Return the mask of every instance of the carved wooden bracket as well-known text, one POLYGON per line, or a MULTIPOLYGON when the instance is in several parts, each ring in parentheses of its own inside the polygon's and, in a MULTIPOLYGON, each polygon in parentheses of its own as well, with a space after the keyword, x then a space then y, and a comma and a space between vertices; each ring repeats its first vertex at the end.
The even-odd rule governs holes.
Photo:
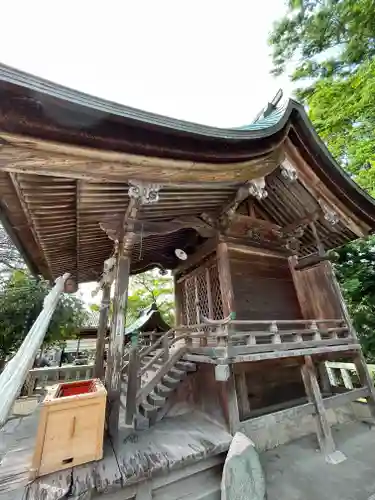
MULTIPOLYGON (((217 229, 212 227, 200 218, 193 216, 187 216, 183 217, 180 217, 167 222, 140 220, 129 218, 126 223, 125 229, 131 224, 131 230, 134 234, 136 238, 143 238, 154 235, 160 235, 172 233, 183 229, 187 229, 191 228, 196 230, 202 237, 207 238, 212 237, 217 233, 217 229)), ((109 219, 101 221, 100 224, 101 229, 105 231, 110 239, 117 241, 122 227, 122 219, 120 215, 114 215, 109 219)))
POLYGON ((129 182, 130 186, 128 192, 129 197, 139 200, 141 204, 150 204, 157 203, 159 199, 159 191, 163 185, 159 184, 154 184, 142 182, 143 181, 130 180, 129 182))
POLYGON ((292 182, 296 181, 298 177, 298 174, 296 169, 286 158, 281 165, 281 173, 284 178, 289 181, 292 182))
POLYGON ((265 187, 265 179, 266 178, 262 177, 261 178, 255 179, 249 182, 249 194, 255 197, 260 201, 268 196, 268 193, 265 187))
POLYGON ((324 219, 331 224, 334 225, 338 223, 340 219, 336 211, 330 208, 329 206, 322 202, 320 202, 320 205, 322 209, 324 215, 324 219))

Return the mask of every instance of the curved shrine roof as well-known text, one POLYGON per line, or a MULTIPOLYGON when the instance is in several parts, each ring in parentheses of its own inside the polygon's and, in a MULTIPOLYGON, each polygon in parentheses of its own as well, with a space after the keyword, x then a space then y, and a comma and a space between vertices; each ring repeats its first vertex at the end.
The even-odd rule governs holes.
MULTIPOLYGON (((223 129, 196 124, 157 115, 84 94, 0 64, 0 214, 6 228, 34 271, 50 278, 69 271, 80 281, 96 280, 102 271, 103 260, 110 255, 113 244, 99 226, 103 218, 114 217, 124 212, 129 202, 127 193, 130 179, 148 180, 160 184, 159 202, 152 206, 143 206, 139 215, 141 220, 164 222, 187 216, 200 217, 203 213, 217 218, 229 203, 233 202, 240 187, 258 177, 265 177, 268 197, 261 200, 250 197, 255 215, 282 227, 292 224, 315 210, 322 201, 332 203, 340 213, 340 223, 333 229, 323 221, 318 222, 318 230, 326 248, 332 248, 375 229, 375 202, 336 163, 316 133, 303 107, 291 99, 273 108, 269 106, 266 115, 243 127, 223 129), (298 181, 287 184, 280 169, 285 158, 298 170, 298 181)), ((134 246, 133 273, 157 263, 170 269, 179 263, 173 253, 176 247, 192 252, 203 241, 195 230, 186 227, 169 235, 150 236, 134 246)), ((308 229, 302 239, 302 256, 314 251, 313 239, 308 229)), ((246 215, 246 209, 241 205, 241 213, 246 215)))

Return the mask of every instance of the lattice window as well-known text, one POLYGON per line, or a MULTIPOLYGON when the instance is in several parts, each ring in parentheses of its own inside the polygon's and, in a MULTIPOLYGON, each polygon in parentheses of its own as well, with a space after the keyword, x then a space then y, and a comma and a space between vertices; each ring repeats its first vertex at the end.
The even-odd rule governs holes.
POLYGON ((183 280, 183 294, 182 307, 184 324, 189 325, 198 323, 198 319, 197 302, 200 314, 211 319, 223 319, 223 312, 220 285, 216 262, 211 261, 207 266, 194 271, 183 280))
POLYGON ((216 262, 209 268, 210 284, 212 297, 213 309, 213 319, 218 320, 224 318, 222 299, 218 271, 216 262))
POLYGON ((183 311, 184 323, 188 325, 197 323, 197 315, 195 303, 195 281, 194 276, 190 276, 192 277, 187 277, 184 281, 184 290, 183 311))

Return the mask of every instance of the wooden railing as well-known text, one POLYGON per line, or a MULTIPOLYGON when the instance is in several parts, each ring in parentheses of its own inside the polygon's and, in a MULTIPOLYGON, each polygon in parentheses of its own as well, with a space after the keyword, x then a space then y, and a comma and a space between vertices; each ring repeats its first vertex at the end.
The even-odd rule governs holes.
MULTIPOLYGON (((343 388, 351 390, 355 387, 357 387, 360 383, 356 367, 354 363, 332 362, 329 361, 325 363, 331 387, 343 388)), ((367 367, 374 382, 375 379, 375 364, 367 364, 367 367)))
POLYGON ((124 375, 127 379, 127 387, 125 409, 126 407, 126 424, 131 425, 135 414, 137 406, 154 388, 181 357, 183 356, 187 349, 183 336, 176 336, 174 330, 170 330, 162 335, 150 346, 143 347, 131 346, 129 351, 124 357, 124 375), (155 367, 156 368, 151 379, 142 387, 141 382, 142 376, 155 367), (176 346, 174 345, 182 340, 182 345, 176 346))
POLYGON ((66 274, 56 280, 56 284, 50 292, 45 298, 43 308, 30 330, 18 351, 10 361, 8 362, 0 376, 0 427, 4 424, 12 408, 14 402, 20 392, 26 378, 27 374, 33 363, 36 355, 43 341, 51 319, 58 303, 59 298, 64 289, 65 282, 70 274, 66 274))
POLYGON ((126 424, 131 425, 138 405, 142 402, 181 357, 187 353, 192 354, 202 354, 210 357, 233 358, 238 355, 242 355, 262 353, 266 356, 271 356, 273 352, 288 351, 292 355, 291 351, 321 348, 337 349, 341 346, 348 348, 357 347, 357 341, 351 334, 349 328, 343 319, 307 320, 282 320, 278 321, 266 320, 233 320, 229 318, 222 320, 210 320, 202 317, 202 323, 178 327, 163 334, 152 345, 144 346, 131 346, 125 353, 123 359, 123 377, 126 382, 126 402, 122 402, 126 410, 126 424), (142 387, 142 377, 147 373, 150 377, 149 381, 146 376, 142 387))
POLYGON ((228 357, 244 354, 266 353, 270 351, 332 347, 352 344, 355 348, 358 342, 343 319, 305 320, 232 320, 228 318, 221 320, 210 320, 202 317, 202 323, 177 328, 176 332, 184 335, 187 344, 190 350, 203 353, 207 351, 206 347, 226 347, 228 357))
POLYGON ((62 382, 77 380, 83 380, 92 378, 93 376, 94 364, 89 364, 87 365, 74 365, 55 367, 36 368, 29 371, 23 388, 23 395, 29 397, 44 390, 47 386, 56 384, 62 382))

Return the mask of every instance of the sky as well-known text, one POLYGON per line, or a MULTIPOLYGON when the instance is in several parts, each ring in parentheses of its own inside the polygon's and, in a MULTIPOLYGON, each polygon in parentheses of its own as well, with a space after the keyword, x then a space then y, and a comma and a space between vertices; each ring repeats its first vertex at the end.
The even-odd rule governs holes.
MULTIPOLYGON (((221 127, 247 125, 276 93, 282 87, 286 97, 291 93, 291 87, 286 76, 276 80, 270 75, 271 59, 267 39, 273 22, 285 13, 284 0, 190 0, 185 2, 176 0, 141 0, 71 1, 13 0, 2 4, 0 39, 0 62, 93 95, 126 105, 185 120, 221 127)), ((92 301, 90 291, 93 287, 85 286, 83 292, 85 301, 92 301)))
POLYGON ((236 126, 249 123, 263 106, 275 95, 280 86, 289 91, 287 77, 277 81, 269 74, 271 67, 270 49, 267 45, 267 38, 274 20, 281 17, 285 10, 284 0, 191 0, 187 1, 169 0, 70 1, 13 0, 2 5, 0 39, 0 60, 4 63, 60 83, 116 102, 178 118, 216 126, 236 126))

